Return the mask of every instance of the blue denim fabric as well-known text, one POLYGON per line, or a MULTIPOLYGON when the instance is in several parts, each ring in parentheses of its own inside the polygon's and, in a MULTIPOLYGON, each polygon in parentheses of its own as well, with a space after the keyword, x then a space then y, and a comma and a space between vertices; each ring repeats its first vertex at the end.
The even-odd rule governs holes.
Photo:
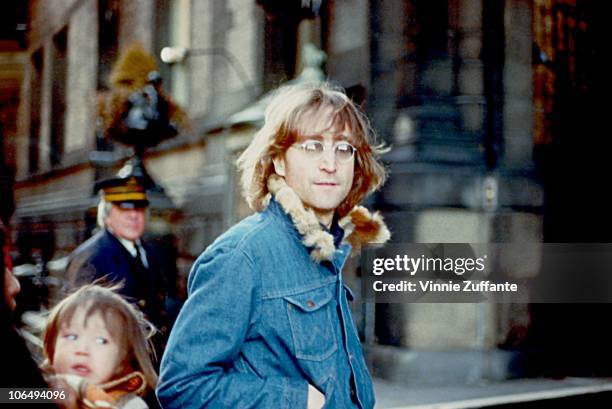
POLYGON ((190 274, 188 284, 189 296, 178 317, 162 359, 157 394, 163 408, 307 408, 307 384, 315 386, 325 394, 327 408, 374 407, 374 396, 371 379, 367 369, 347 299, 352 296, 339 273, 350 251, 350 245, 343 244, 337 250, 331 262, 314 263, 290 219, 276 202, 272 201, 266 210, 246 218, 217 239, 196 261, 190 274))

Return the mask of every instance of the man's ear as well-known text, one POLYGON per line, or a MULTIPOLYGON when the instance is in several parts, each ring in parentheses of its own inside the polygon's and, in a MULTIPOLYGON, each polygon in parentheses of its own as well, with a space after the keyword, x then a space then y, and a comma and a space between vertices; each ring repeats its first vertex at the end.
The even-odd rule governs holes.
POLYGON ((276 174, 283 177, 285 176, 285 162, 283 157, 279 156, 278 156, 273 159, 273 161, 274 169, 276 174))

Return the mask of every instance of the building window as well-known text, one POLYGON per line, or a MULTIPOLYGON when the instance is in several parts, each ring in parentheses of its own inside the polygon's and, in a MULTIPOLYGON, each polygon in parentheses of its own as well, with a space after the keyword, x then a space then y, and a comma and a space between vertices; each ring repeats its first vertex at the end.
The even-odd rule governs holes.
POLYGON ((305 44, 303 36, 309 37, 305 41, 313 43, 318 47, 326 49, 328 45, 325 38, 321 38, 321 34, 329 34, 328 28, 329 10, 333 7, 325 3, 331 2, 310 1, 255 0, 262 7, 265 13, 264 36, 264 64, 263 68, 264 86, 266 90, 277 87, 281 83, 296 76, 297 65, 298 47, 305 44), (316 21, 309 33, 299 31, 300 22, 306 19, 316 21), (321 28, 321 21, 317 17, 321 12, 326 13, 324 23, 325 27, 321 28))
POLYGON ((119 24, 119 0, 98 0, 98 22, 99 26, 98 35, 98 89, 108 89, 108 80, 113 64, 117 58, 118 50, 119 24))
POLYGON ((28 169, 31 174, 39 170, 39 147, 41 112, 42 78, 44 58, 43 57, 43 49, 41 48, 32 55, 31 62, 31 70, 32 74, 31 83, 30 112, 30 128, 28 152, 28 169))
POLYGON ((297 24, 277 19, 266 18, 264 29, 265 46, 264 63, 264 89, 269 90, 294 77, 296 69, 297 43, 297 24))
POLYGON ((588 105, 579 101, 589 101, 591 89, 589 81, 589 72, 593 71, 592 61, 595 54, 589 41, 588 3, 574 0, 569 1, 551 0, 537 0, 534 5, 533 28, 533 46, 534 124, 534 143, 539 146, 551 145, 559 135, 569 134, 573 136, 572 131, 578 110, 588 105))
POLYGON ((413 3, 415 7, 417 25, 414 35, 414 39, 416 43, 418 56, 422 59, 427 59, 447 58, 449 54, 449 4, 448 0, 414 0, 413 3))
POLYGON ((53 38, 52 61, 53 79, 51 87, 51 109, 50 162, 52 166, 60 164, 63 155, 66 106, 66 97, 67 89, 66 85, 67 77, 67 26, 57 34, 53 38))

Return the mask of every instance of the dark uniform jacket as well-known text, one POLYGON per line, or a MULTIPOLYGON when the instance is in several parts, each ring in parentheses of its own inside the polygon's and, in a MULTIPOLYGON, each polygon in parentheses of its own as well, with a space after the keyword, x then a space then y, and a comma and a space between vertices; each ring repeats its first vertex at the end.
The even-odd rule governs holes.
POLYGON ((113 283, 122 282, 123 286, 118 292, 125 296, 128 301, 135 303, 153 324, 163 332, 166 328, 165 311, 164 312, 167 284, 163 274, 159 267, 161 263, 157 259, 155 250, 145 243, 140 241, 145 250, 149 268, 144 267, 141 262, 131 255, 118 239, 104 228, 75 249, 70 258, 66 273, 66 277, 69 287, 73 288, 90 283, 102 277, 104 282, 113 283))

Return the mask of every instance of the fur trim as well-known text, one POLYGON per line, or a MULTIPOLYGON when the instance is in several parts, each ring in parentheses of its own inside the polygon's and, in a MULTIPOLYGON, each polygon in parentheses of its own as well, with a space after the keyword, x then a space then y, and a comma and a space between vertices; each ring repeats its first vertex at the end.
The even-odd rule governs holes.
MULTIPOLYGON (((305 208, 296 193, 288 186, 283 178, 277 175, 272 175, 268 180, 268 188, 279 204, 290 217, 299 233, 303 236, 302 243, 307 247, 311 247, 311 258, 318 263, 324 260, 331 260, 335 250, 333 236, 323 229, 313 210, 305 208)), ((352 245, 354 250, 358 251, 362 245, 370 243, 382 244, 389 240, 391 235, 379 211, 372 214, 363 206, 355 206, 348 215, 340 220, 339 224, 345 231, 343 241, 347 241, 352 245)))
POLYGON ((339 221, 340 226, 345 230, 345 238, 352 246, 355 251, 360 251, 362 244, 382 244, 387 242, 390 238, 391 234, 384 222, 382 215, 378 212, 371 213, 369 210, 362 206, 355 206, 348 215, 343 218, 339 221))

